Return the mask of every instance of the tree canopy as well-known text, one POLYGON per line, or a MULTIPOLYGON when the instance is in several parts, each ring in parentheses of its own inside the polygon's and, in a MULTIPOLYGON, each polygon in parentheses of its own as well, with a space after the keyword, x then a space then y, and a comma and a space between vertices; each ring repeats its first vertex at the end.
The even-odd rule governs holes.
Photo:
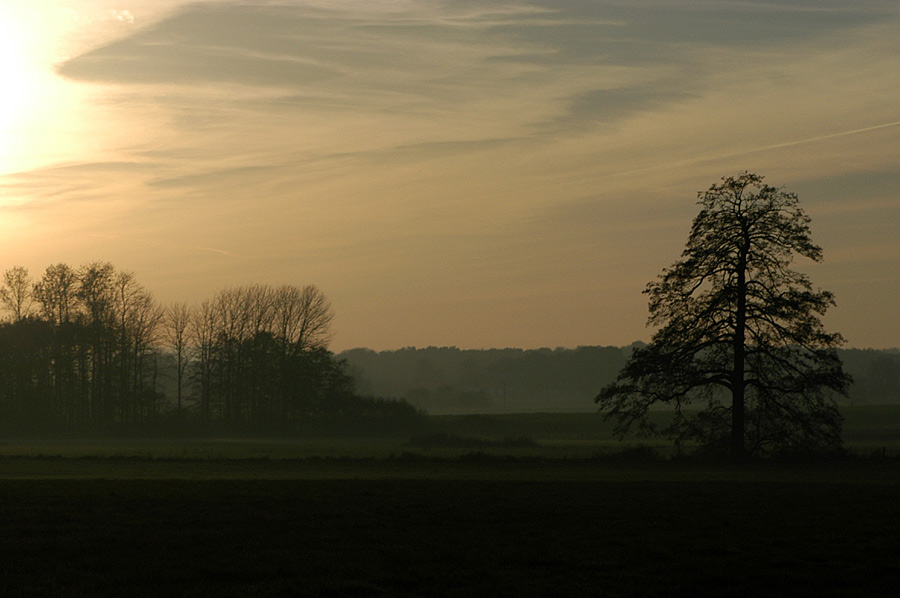
POLYGON ((834 401, 836 394, 846 394, 850 381, 835 350, 844 341, 839 334, 826 332, 819 317, 835 302, 832 293, 814 288, 807 276, 790 268, 795 255, 821 262, 823 250, 810 239, 809 218, 799 206, 798 195, 765 184, 762 176, 747 172, 724 178, 699 195, 700 212, 694 219, 683 256, 645 287, 649 300, 649 324, 658 327, 649 345, 635 350, 614 383, 603 388, 595 400, 616 423, 621 435, 634 428, 644 433, 662 432, 678 442, 699 442, 705 449, 730 453, 734 458, 788 451, 831 450, 841 447, 841 418, 834 401), (671 406, 676 414, 668 426, 659 431, 648 416, 650 408, 659 405, 671 406))

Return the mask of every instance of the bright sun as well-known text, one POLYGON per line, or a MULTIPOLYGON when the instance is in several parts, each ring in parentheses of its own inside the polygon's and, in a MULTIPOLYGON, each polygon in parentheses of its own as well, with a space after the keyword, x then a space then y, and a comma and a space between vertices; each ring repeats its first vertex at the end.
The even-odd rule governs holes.
POLYGON ((21 149, 21 142, 27 128, 26 124, 33 116, 33 108, 40 85, 39 77, 32 59, 28 56, 29 48, 25 38, 26 31, 19 27, 17 21, 8 18, 7 14, 0 14, 0 138, 0 172, 6 172, 20 160, 16 153, 21 149))
POLYGON ((26 69, 22 62, 19 34, 15 31, 14 24, 4 20, 0 22, 0 79, 3 83, 3 91, 0 97, 0 122, 4 125, 15 119, 17 112, 23 104, 23 98, 22 89, 26 82, 27 76, 26 69))
POLYGON ((36 10, 27 10, 4 3, 0 8, 0 175, 36 167, 45 162, 65 145, 60 135, 66 125, 61 120, 65 112, 64 107, 72 97, 53 70, 53 49, 58 32, 52 20, 40 19, 36 10))
MULTIPOLYGON (((90 46, 121 32, 121 28, 109 26, 121 23, 118 17, 113 19, 94 2, 79 0, 77 11, 70 0, 31 0, 22 3, 0 0, 0 176, 35 169, 76 159, 86 159, 104 133, 98 130, 96 119, 91 119, 89 114, 94 108, 92 101, 96 96, 89 87, 64 79, 57 74, 54 66, 90 46), (92 127, 93 136, 84 134, 87 127, 92 127)), ((8 193, 0 189, 0 204, 9 200, 8 193)))

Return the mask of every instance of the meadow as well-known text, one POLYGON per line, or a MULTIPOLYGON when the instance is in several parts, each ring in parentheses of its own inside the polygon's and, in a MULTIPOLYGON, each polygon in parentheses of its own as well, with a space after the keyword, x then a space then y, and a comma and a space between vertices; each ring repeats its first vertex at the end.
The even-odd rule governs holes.
MULTIPOLYGON (((40 477, 45 466, 49 477, 66 476, 66 469, 53 466, 54 460, 76 467, 67 460, 96 461, 104 467, 134 459, 160 462, 161 466, 182 462, 201 462, 333 460, 374 460, 455 459, 482 454, 488 457, 563 460, 595 459, 641 449, 651 449, 670 457, 673 451, 669 440, 654 438, 628 438, 622 441, 613 435, 611 423, 597 413, 523 413, 428 416, 426 428, 411 438, 405 435, 278 438, 250 437, 100 438, 0 438, 0 478, 15 475, 18 470, 10 465, 20 458, 47 458, 34 461, 33 476, 40 477)), ((900 405, 854 405, 843 408, 845 446, 851 454, 858 456, 900 457, 900 405)), ((662 423, 669 415, 664 410, 654 414, 662 423)), ((167 477, 164 466, 159 475, 167 477)))
POLYGON ((0 454, 0 596, 564 596, 583 595, 626 596, 893 596, 900 570, 900 461, 896 458, 900 409, 871 407, 847 414, 848 444, 858 455, 829 462, 764 462, 740 466, 695 460, 650 458, 642 449, 614 455, 615 443, 600 420, 582 415, 474 416, 438 418, 423 439, 283 440, 254 439, 3 441, 0 454))

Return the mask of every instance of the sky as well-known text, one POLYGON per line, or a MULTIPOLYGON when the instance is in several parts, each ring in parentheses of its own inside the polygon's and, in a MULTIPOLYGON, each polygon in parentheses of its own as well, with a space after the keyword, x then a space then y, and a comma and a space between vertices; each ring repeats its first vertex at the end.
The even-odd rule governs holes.
POLYGON ((378 350, 430 345, 466 348, 622 345, 649 338, 645 285, 679 257, 697 209, 697 192, 746 169, 799 196, 825 260, 795 263, 816 285, 835 293, 837 304, 823 319, 854 347, 900 347, 900 4, 893 0, 534 0, 310 0, 306 1, 0 0, 0 270, 25 265, 36 279, 50 264, 107 261, 135 275, 163 303, 201 301, 228 287, 256 283, 319 286, 335 307, 333 350, 366 347, 378 350))

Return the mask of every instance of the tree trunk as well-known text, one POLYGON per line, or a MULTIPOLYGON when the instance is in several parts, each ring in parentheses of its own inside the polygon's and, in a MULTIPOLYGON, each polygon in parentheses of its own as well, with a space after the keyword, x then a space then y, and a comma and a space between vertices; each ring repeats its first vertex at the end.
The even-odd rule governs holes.
POLYGON ((731 456, 733 460, 738 461, 743 460, 745 456, 744 436, 745 426, 745 396, 743 380, 743 347, 739 350, 735 347, 735 370, 733 374, 732 389, 732 413, 731 446, 731 456))
MULTIPOLYGON (((732 460, 741 462, 745 457, 745 382, 744 378, 745 358, 746 316, 747 283, 746 279, 747 255, 749 247, 749 239, 745 240, 738 259, 737 270, 735 327, 733 341, 733 361, 731 386, 732 402, 731 447, 730 451, 732 460)), ((746 239, 747 232, 745 227, 744 233, 746 239)))

